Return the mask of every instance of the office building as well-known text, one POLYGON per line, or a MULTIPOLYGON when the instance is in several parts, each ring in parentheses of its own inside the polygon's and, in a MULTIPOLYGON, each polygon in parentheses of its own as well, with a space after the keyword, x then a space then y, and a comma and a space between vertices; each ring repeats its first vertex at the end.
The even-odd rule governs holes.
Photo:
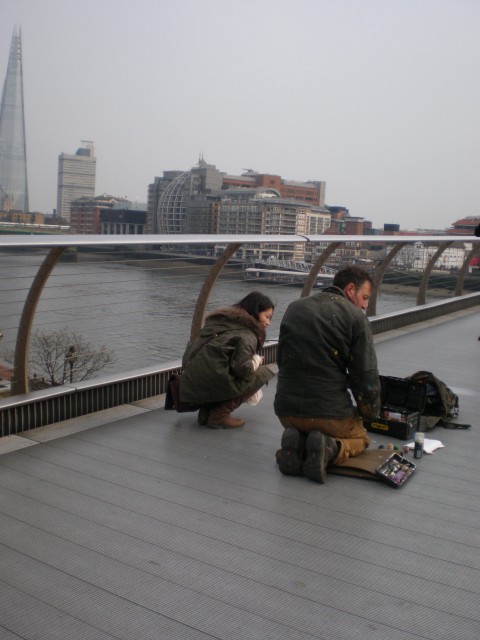
POLYGON ((480 224, 480 215, 475 216, 470 216, 462 218, 452 223, 452 227, 447 230, 448 235, 466 235, 475 236, 475 230, 480 224))
MULTIPOLYGON (((162 177, 156 177, 153 184, 149 185, 148 193, 147 226, 149 233, 172 234, 180 234, 187 233, 187 210, 190 202, 194 197, 199 202, 206 195, 220 192, 222 188, 222 180, 223 174, 213 165, 209 165, 202 158, 195 167, 187 171, 165 171, 162 177)), ((207 233, 206 229, 199 229, 197 233, 207 233)))
POLYGON ((0 107, 0 210, 28 212, 29 208, 26 155, 26 143, 24 113, 23 82, 21 32, 20 27, 15 27, 14 29, 0 107))
POLYGON ((111 235, 141 235, 145 233, 146 215, 146 210, 134 209, 130 209, 127 205, 120 209, 115 206, 110 209, 102 209, 100 212, 100 234, 111 235))
POLYGON ((218 203, 222 198, 229 197, 235 192, 244 199, 254 194, 265 192, 272 196, 301 203, 324 210, 325 194, 325 182, 316 181, 300 182, 285 180, 278 175, 258 173, 250 169, 240 176, 230 175, 220 171, 213 165, 208 165, 202 157, 196 166, 186 171, 165 171, 162 177, 156 177, 153 184, 149 185, 148 195, 147 226, 149 233, 173 234, 190 233, 218 233, 218 203))
MULTIPOLYGON (((221 200, 218 211, 217 234, 249 234, 282 235, 305 235, 307 231, 312 207, 309 203, 299 201, 292 198, 281 198, 274 190, 263 188, 237 188, 224 191, 221 200)), ((251 245, 247 243, 238 251, 237 256, 244 258, 264 259, 268 257, 287 260, 304 261, 306 256, 304 243, 292 244, 273 242, 256 245, 251 245)), ((328 212, 324 211, 325 215, 329 217, 328 212)))
POLYGON ((98 234, 102 233, 101 213, 106 210, 109 210, 119 206, 125 208, 129 201, 123 198, 119 198, 106 194, 92 197, 83 196, 77 199, 72 200, 70 204, 70 229, 72 233, 79 234, 98 234))
POLYGON ((243 187, 252 188, 263 188, 276 190, 281 198, 298 200, 316 206, 323 206, 325 203, 325 189, 326 183, 323 181, 311 181, 303 182, 286 180, 275 174, 262 174, 248 168, 245 173, 240 176, 236 176, 223 174, 222 189, 243 187))
POLYGON ((78 149, 74 155, 63 153, 59 154, 58 171, 58 181, 56 217, 64 220, 69 224, 71 219, 71 204, 73 201, 83 197, 89 198, 93 198, 95 193, 96 165, 96 159, 94 155, 94 146, 92 142, 88 141, 82 141, 83 146, 78 149))

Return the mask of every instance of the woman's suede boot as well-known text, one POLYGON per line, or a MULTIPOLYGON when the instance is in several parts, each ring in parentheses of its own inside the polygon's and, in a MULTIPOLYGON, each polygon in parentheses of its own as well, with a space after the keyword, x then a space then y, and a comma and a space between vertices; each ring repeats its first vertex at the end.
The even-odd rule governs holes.
POLYGON ((230 414, 243 402, 238 398, 234 398, 215 407, 211 410, 208 419, 208 427, 212 429, 232 429, 241 427, 245 424, 245 420, 235 418, 230 414))

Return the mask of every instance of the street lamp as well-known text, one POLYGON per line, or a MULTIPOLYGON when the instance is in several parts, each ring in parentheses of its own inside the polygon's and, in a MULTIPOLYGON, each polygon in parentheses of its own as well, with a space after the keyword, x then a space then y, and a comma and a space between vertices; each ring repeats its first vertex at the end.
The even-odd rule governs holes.
POLYGON ((73 381, 73 369, 75 360, 77 356, 76 350, 74 345, 71 345, 66 353, 65 358, 65 370, 67 365, 68 364, 70 368, 70 383, 74 382, 73 381))

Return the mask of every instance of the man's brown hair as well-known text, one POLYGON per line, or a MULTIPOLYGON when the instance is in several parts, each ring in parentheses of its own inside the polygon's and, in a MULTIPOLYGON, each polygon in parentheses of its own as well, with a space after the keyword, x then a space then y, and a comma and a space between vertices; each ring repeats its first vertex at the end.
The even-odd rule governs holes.
POLYGON ((348 284, 353 283, 356 289, 362 286, 364 282, 368 281, 373 285, 373 278, 366 270, 360 267, 352 265, 344 268, 337 272, 333 280, 333 285, 338 287, 343 290, 348 284))

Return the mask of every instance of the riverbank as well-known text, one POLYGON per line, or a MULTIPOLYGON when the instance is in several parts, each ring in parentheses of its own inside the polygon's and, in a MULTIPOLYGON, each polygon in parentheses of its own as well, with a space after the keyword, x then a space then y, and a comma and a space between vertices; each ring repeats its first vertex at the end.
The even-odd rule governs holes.
MULTIPOLYGON (((99 263, 119 263, 137 268, 148 269, 182 270, 185 275, 189 273, 197 275, 206 274, 210 268, 217 262, 218 257, 158 251, 107 251, 103 248, 93 251, 89 248, 88 252, 82 249, 78 251, 77 258, 78 262, 99 263)), ((381 287, 381 291, 402 294, 415 294, 419 287, 423 276, 421 272, 391 270, 386 272, 381 287)), ((443 298, 452 296, 457 282, 457 274, 445 273, 432 273, 429 278, 428 291, 429 296, 443 298)), ((221 278, 238 277, 238 272, 244 268, 244 262, 231 260, 224 266, 221 278)), ((467 274, 464 283, 464 289, 471 292, 480 290, 480 274, 467 274)), ((264 280, 260 279, 254 281, 261 285, 270 284, 297 288, 304 285, 300 282, 291 282, 264 280)))
MULTIPOLYGON (((415 294, 418 289, 418 285, 413 284, 407 285, 399 285, 386 283, 382 283, 380 291, 391 293, 406 294, 415 294)), ((444 298, 448 298, 453 296, 452 290, 444 288, 432 288, 428 287, 428 295, 432 297, 444 298)))

